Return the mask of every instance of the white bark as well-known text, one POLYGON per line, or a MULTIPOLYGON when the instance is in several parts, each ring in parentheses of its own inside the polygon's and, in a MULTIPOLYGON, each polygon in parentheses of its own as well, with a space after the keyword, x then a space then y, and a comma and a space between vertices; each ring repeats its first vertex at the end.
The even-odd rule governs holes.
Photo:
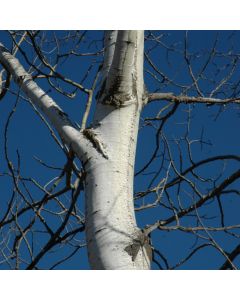
MULTIPOLYGON (((87 242, 90 262, 93 268, 98 269, 148 269, 150 263, 147 255, 141 247, 136 258, 132 257, 126 250, 128 246, 133 244, 133 239, 138 239, 137 234, 139 230, 136 223, 133 204, 133 184, 134 166, 139 117, 142 106, 143 86, 143 31, 121 31, 118 34, 112 63, 104 90, 98 102, 94 119, 94 131, 103 143, 108 155, 108 159, 94 155, 87 165, 86 192, 86 218, 87 242)), ((105 49, 109 49, 108 44, 105 49)))
POLYGON ((66 144, 71 148, 77 153, 78 157, 82 157, 87 150, 87 141, 81 132, 80 132, 73 126, 66 113, 64 113, 60 107, 55 103, 53 99, 46 94, 32 79, 31 77, 25 70, 17 59, 9 53, 7 49, 0 43, 0 62, 12 75, 14 80, 20 87, 34 104, 46 115, 54 127, 55 127, 63 141, 66 144))
POLYGON ((149 269, 150 261, 143 243, 146 239, 137 226, 134 212, 133 199, 133 183, 135 155, 139 117, 141 110, 144 90, 143 73, 143 31, 113 31, 106 34, 105 58, 103 68, 103 87, 97 105, 93 124, 91 128, 79 131, 75 129, 68 118, 51 98, 42 91, 13 56, 0 44, 0 62, 13 76, 15 80, 33 103, 41 109, 55 127, 65 143, 72 148, 84 165, 86 176, 85 184, 86 202, 86 234, 90 265, 94 269, 149 269))
POLYGON ((105 47, 104 56, 104 61, 102 71, 102 82, 104 82, 107 78, 110 68, 111 67, 114 54, 115 47, 117 38, 118 31, 117 30, 113 30, 111 31, 107 31, 105 32, 104 43, 105 47))

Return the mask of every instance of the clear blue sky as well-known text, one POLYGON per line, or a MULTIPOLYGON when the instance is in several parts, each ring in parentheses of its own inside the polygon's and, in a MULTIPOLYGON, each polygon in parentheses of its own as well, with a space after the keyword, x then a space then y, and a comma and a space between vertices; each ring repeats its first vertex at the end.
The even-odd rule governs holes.
MULTIPOLYGON (((164 127, 163 132, 169 141, 174 159, 177 167, 181 167, 178 147, 174 141, 179 140, 182 150, 183 161, 182 166, 183 170, 191 165, 186 150, 186 144, 182 138, 186 134, 187 120, 191 109, 191 125, 188 137, 192 140, 192 150, 193 160, 197 162, 210 156, 230 154, 239 155, 239 149, 240 143, 238 135, 239 121, 239 108, 233 105, 225 106, 223 112, 219 114, 220 106, 207 106, 203 104, 190 105, 182 104, 164 127), (202 136, 205 143, 195 142, 202 136)), ((21 175, 26 178, 33 177, 43 185, 59 174, 59 171, 52 170, 48 171, 35 160, 34 156, 51 165, 63 168, 65 161, 63 154, 52 140, 48 130, 27 102, 20 100, 15 114, 9 128, 9 138, 8 143, 10 160, 16 165, 17 161, 16 149, 21 156, 21 175)), ((150 56, 160 71, 180 85, 189 85, 191 79, 183 55, 185 31, 171 31, 167 32, 153 32, 160 37, 161 45, 152 50, 150 56)), ((219 52, 218 57, 211 61, 204 74, 204 79, 199 81, 201 89, 206 93, 220 80, 222 75, 231 72, 231 60, 220 53, 240 53, 239 45, 240 32, 218 32, 218 40, 216 48, 219 52)), ((161 252, 168 260, 169 265, 173 266, 190 253, 195 245, 201 245, 205 241, 191 234, 178 231, 156 231, 152 234, 153 246, 161 252)), ((140 170, 148 160, 155 147, 155 132, 159 122, 153 122, 153 126, 143 126, 145 117, 154 117, 167 102, 157 102, 151 104, 144 109, 141 120, 136 162, 136 171, 140 170)), ((194 74, 198 73, 208 59, 209 51, 213 46, 217 33, 213 31, 195 31, 189 33, 189 51, 192 55, 191 60, 194 74)), ((90 77, 82 83, 90 87, 93 77, 102 59, 102 55, 95 57, 74 57, 60 65, 59 71, 78 82, 82 80, 90 64, 96 62, 90 72, 90 77)), ((45 80, 38 79, 38 82, 69 115, 75 121, 80 123, 85 105, 86 97, 78 92, 74 100, 70 100, 54 91, 45 80)), ((223 256, 212 247, 204 247, 179 269, 218 269, 225 260, 223 256)), ((222 176, 216 180, 216 184, 220 183, 228 176, 239 168, 239 162, 230 162, 226 166, 224 160, 198 169, 198 175, 207 178, 215 178, 223 168, 222 176)), ((177 94, 181 93, 181 88, 165 81, 146 63, 145 81, 148 91, 173 92, 177 94)), ((0 104, 0 134, 2 142, 0 146, 0 173, 6 172, 7 168, 4 158, 4 128, 8 115, 14 104, 16 97, 9 92, 7 96, 0 104)), ((225 214, 225 225, 239 224, 239 197, 233 194, 226 194, 221 199, 225 214)), ((159 158, 141 175, 136 177, 135 191, 141 191, 148 186, 155 172, 159 169, 162 161, 161 153, 165 146, 160 142, 159 158)), ((168 211, 159 206, 136 214, 140 226, 151 224, 160 219, 164 219, 171 215, 168 211)), ((200 210, 203 222, 207 226, 220 226, 219 208, 216 199, 200 210)), ((69 260, 59 265, 56 269, 89 269, 87 259, 86 248, 82 248, 69 260)), ((79 47, 78 52, 95 52, 101 49, 102 32, 95 31, 87 34, 84 41, 79 47)), ((54 249, 39 262, 39 268, 49 268, 52 264, 70 253, 70 248, 63 245, 54 249)), ((6 202, 11 198, 12 188, 11 179, 6 176, 0 176, 1 206, 0 218, 4 213, 6 202)), ((238 239, 224 233, 211 233, 222 248, 230 253, 238 243, 238 239)), ((184 183, 179 194, 184 207, 191 204, 189 194, 190 188, 184 183)), ((38 233, 35 248, 35 255, 46 240, 42 233, 38 233)), ((0 40, 8 47, 12 47, 7 32, 0 31, 0 40)), ((207 193, 212 184, 197 182, 198 186, 202 193, 207 193)), ((240 71, 238 63, 231 78, 231 82, 237 82, 240 77, 240 71)), ((161 171, 155 180, 155 184, 163 178, 169 163, 165 160, 164 164, 165 170, 161 171)), ((41 199, 42 195, 36 188, 30 187, 35 201, 41 199)), ((196 224, 191 216, 182 221, 185 226, 196 224)), ((174 202, 178 200, 177 196, 178 190, 175 188, 169 193, 174 202)), ((48 222, 53 228, 57 228, 56 218, 49 217, 48 222)), ((224 85, 224 91, 230 98, 232 90, 230 85, 224 85)), ((30 57, 34 56, 33 51, 27 46, 22 47, 30 57)), ((84 211, 83 194, 78 201, 79 208, 84 211)), ((154 199, 155 195, 143 198, 144 204, 154 199)), ((20 221, 23 227, 29 220, 30 214, 20 221)), ((78 234, 79 243, 84 243, 84 234, 78 234)), ((19 52, 18 57, 25 67, 28 66, 19 52)), ((68 50, 71 45, 61 47, 61 53, 68 50)), ((169 176, 169 181, 176 176, 171 169, 169 176)), ((230 187, 239 190, 239 181, 230 187)), ((60 31, 56 33, 58 37, 65 36, 64 32, 60 31)), ((146 51, 152 47, 153 43, 149 42, 146 46, 146 51)), ((1 269, 9 268, 7 264, 0 264, 1 269)), ((196 95, 196 91, 190 90, 188 95, 196 95)), ((9 236, 7 229, 1 238, 9 236)), ((12 84, 11 89, 17 91, 16 85, 12 84)), ((161 202, 167 203, 165 194, 161 202)), ((54 204, 51 205, 47 209, 55 209, 54 204)), ((219 93, 218 98, 224 98, 223 94, 219 93)), ((41 228, 36 223, 35 231, 41 228)), ((164 262, 160 260, 161 266, 165 268, 164 262)), ((158 269, 157 265, 153 264, 153 269, 158 269)), ((52 32, 48 32, 47 36, 52 36, 52 32)), ((27 250, 23 246, 22 253, 27 250)), ((239 265, 239 259, 234 262, 239 265)), ((51 46, 43 50, 48 51, 51 46)), ((236 229, 233 233, 239 233, 236 229)), ((199 232, 204 236, 205 232, 199 232)), ((68 199, 62 200, 67 203, 68 199)))

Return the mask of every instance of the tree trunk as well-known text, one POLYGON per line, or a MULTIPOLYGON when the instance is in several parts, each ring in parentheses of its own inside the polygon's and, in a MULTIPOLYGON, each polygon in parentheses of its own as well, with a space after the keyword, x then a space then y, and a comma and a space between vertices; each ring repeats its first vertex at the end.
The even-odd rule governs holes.
POLYGON ((105 34, 105 49, 104 62, 102 70, 102 86, 98 96, 96 110, 93 122, 89 128, 78 131, 72 124, 68 117, 56 104, 50 97, 43 92, 26 72, 20 64, 4 47, 0 44, 0 62, 13 76, 16 81, 34 104, 42 110, 57 130, 63 140, 76 154, 83 164, 86 176, 85 181, 86 225, 86 233, 89 261, 92 269, 150 269, 150 260, 148 238, 137 226, 135 217, 133 201, 133 184, 135 153, 137 138, 139 118, 142 107, 144 92, 143 69, 143 52, 144 36, 143 31, 110 31, 105 34))

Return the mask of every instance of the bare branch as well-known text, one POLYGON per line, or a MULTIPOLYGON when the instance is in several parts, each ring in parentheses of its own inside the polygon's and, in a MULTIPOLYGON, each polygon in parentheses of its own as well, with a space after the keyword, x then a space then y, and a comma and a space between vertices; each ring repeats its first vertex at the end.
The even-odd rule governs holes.
POLYGON ((184 103, 186 104, 191 103, 195 103, 214 104, 226 104, 235 103, 239 104, 240 103, 240 99, 238 98, 220 99, 216 98, 200 97, 193 97, 181 95, 177 96, 172 93, 150 93, 148 96, 148 102, 151 102, 159 100, 165 100, 177 103, 184 103))

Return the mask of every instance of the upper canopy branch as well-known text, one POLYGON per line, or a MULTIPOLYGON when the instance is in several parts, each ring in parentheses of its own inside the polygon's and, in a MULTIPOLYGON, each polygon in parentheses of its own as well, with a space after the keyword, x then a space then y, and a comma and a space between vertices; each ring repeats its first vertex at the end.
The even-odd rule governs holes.
POLYGON ((80 157, 84 150, 86 150, 87 145, 87 141, 84 137, 74 126, 68 117, 68 115, 56 104, 54 100, 45 93, 33 80, 31 76, 23 67, 20 63, 18 59, 13 56, 4 46, 4 45, 0 43, 0 62, 3 66, 12 76, 14 80, 19 86, 23 92, 27 95, 31 102, 39 108, 47 117, 56 129, 63 140, 68 146, 71 146, 78 155, 80 157))

